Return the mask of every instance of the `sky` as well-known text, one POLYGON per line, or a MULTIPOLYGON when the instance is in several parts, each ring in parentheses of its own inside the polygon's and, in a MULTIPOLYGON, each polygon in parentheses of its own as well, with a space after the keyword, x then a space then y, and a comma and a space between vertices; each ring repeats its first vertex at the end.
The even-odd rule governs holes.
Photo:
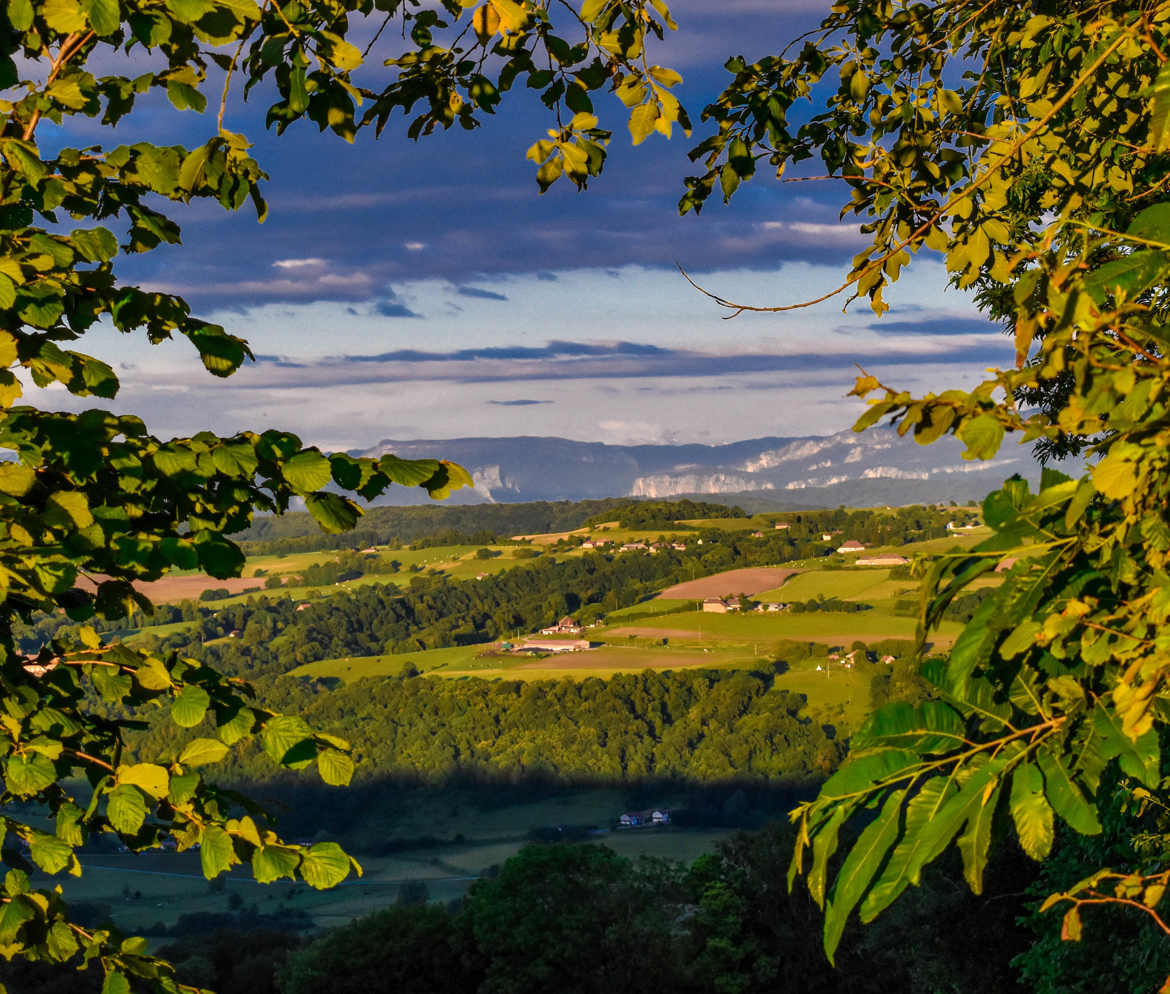
MULTIPOLYGON (((119 262, 124 280, 185 295, 198 314, 248 338, 258 359, 226 381, 205 374, 185 341, 152 348, 138 339, 99 329, 82 349, 114 362, 123 385, 114 407, 142 415, 159 435, 278 426, 330 448, 363 448, 384 439, 438 439, 469 436, 549 435, 610 443, 724 442, 756 437, 825 434, 848 428, 864 406, 846 395, 860 366, 892 385, 918 392, 973 385, 988 367, 1011 361, 1010 343, 959 291, 947 290, 943 266, 929 258, 916 259, 887 297, 893 309, 879 320, 861 300, 842 313, 843 296, 806 310, 725 320, 725 312, 685 282, 677 267, 721 297, 764 305, 795 303, 837 286, 863 241, 855 227, 838 221, 842 188, 823 182, 778 182, 764 170, 726 206, 714 197, 699 217, 676 213, 685 175, 695 171, 685 153, 707 133, 698 114, 730 78, 721 65, 731 55, 761 58, 816 23, 826 4, 812 0, 676 0, 671 6, 681 28, 652 58, 684 74, 677 92, 697 125, 693 137, 653 138, 633 149, 621 105, 611 96, 597 100, 602 125, 614 131, 605 172, 581 195, 563 181, 541 196, 523 152, 551 123, 532 95, 518 91, 476 132, 451 131, 411 143, 399 117, 378 141, 362 132, 353 147, 304 123, 277 137, 263 128, 264 100, 232 101, 224 125, 248 135, 270 179, 265 188, 272 216, 261 226, 247 209, 233 216, 205 203, 178 211, 184 244, 119 262)), ((215 133, 214 107, 202 116, 157 104, 119 129, 116 140, 199 143, 215 133)), ((38 397, 33 402, 66 409, 95 405, 64 396, 38 397)), ((75 144, 109 137, 94 133, 55 136, 75 144)))

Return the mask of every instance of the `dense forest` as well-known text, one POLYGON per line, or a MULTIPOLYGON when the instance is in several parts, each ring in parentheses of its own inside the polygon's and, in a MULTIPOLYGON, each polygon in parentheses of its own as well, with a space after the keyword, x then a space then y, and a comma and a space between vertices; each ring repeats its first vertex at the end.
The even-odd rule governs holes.
MULTIPOLYGON (((682 783, 768 783, 776 788, 805 786, 824 778, 838 763, 843 748, 833 729, 809 720, 803 698, 774 686, 775 673, 722 670, 686 670, 617 675, 606 680, 513 681, 469 679, 385 678, 330 688, 321 682, 286 678, 260 680, 257 688, 267 707, 302 715, 311 725, 352 742, 359 784, 394 778, 437 784, 460 779, 502 783, 535 779, 553 783, 602 784, 666 781, 682 783)), ((171 724, 158 722, 134 744, 141 755, 165 755, 179 751, 182 737, 203 735, 198 728, 182 734, 171 724)), ((219 778, 258 783, 271 775, 271 765, 257 750, 242 754, 219 778)), ((331 803, 337 816, 350 804, 344 791, 331 803)), ((870 663, 875 674, 888 668, 870 663)))

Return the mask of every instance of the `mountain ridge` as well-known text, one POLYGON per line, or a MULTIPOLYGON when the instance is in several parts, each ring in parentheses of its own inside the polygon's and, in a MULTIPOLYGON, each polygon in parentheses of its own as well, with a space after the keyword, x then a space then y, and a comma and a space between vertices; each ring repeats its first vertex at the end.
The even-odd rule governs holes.
MULTIPOLYGON (((404 458, 442 457, 465 466, 475 479, 475 492, 457 491, 458 502, 509 502, 624 497, 659 498, 752 495, 772 497, 784 505, 829 506, 839 503, 915 503, 927 501, 979 499, 1015 472, 1033 479, 1040 471, 1026 448, 1005 449, 996 460, 985 463, 962 460, 963 443, 950 437, 925 447, 889 428, 874 428, 860 434, 849 430, 821 436, 768 436, 720 444, 691 443, 626 445, 578 441, 551 436, 474 437, 401 441, 386 439, 352 454, 375 457, 390 452, 404 458)), ((417 503, 400 491, 390 503, 417 503)))

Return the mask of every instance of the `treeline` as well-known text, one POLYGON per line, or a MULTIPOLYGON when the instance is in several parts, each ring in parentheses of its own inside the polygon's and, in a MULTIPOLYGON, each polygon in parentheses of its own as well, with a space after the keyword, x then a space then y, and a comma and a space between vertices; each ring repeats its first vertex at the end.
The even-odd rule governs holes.
MULTIPOLYGON (((510 681, 473 679, 385 678, 329 687, 321 682, 286 678, 259 682, 260 698, 272 709, 301 714, 313 727, 349 740, 353 747, 359 785, 389 778, 435 784, 451 781, 619 784, 661 781, 696 784, 767 783, 772 787, 805 785, 822 779, 838 765, 842 747, 832 730, 808 719, 804 697, 776 687, 774 673, 718 670, 618 674, 606 680, 510 681)), ((134 746, 143 755, 167 755, 180 749, 183 734, 171 723, 157 722, 134 746)), ((256 751, 239 755, 223 776, 257 785, 273 777, 272 763, 256 751)), ((344 793, 337 795, 335 815, 348 803, 344 793)))
POLYGON ((623 527, 634 529, 675 528, 679 521, 697 519, 723 519, 748 517, 747 513, 739 506, 683 499, 676 501, 632 501, 609 511, 591 517, 583 524, 593 526, 616 520, 623 527))
MULTIPOLYGON (((331 549, 358 549, 374 545, 406 546, 428 540, 443 533, 458 537, 476 537, 470 544, 495 544, 496 539, 515 535, 567 531, 582 527, 592 516, 611 521, 615 509, 630 504, 629 499, 616 499, 521 503, 517 504, 429 505, 410 507, 375 507, 368 510, 353 530, 339 535, 324 535, 309 514, 302 512, 256 518, 250 528, 233 537, 251 554, 283 554, 331 549)), ((439 544, 464 544, 445 541, 439 544)))

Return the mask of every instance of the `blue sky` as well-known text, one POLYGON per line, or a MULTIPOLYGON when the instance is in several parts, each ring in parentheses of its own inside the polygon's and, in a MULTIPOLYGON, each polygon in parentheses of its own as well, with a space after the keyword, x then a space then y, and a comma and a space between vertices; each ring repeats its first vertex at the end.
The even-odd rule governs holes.
MULTIPOLYGON (((123 277, 188 296, 199 312, 249 339, 260 360, 225 382, 202 375, 184 343, 154 348, 104 332, 88 350, 117 361, 124 386, 116 406, 143 415, 158 434, 280 425, 324 446, 357 448, 384 439, 541 434, 610 442, 720 442, 758 436, 827 433, 849 426, 862 405, 845 397, 859 363, 899 388, 927 390, 974 383, 989 365, 1010 361, 1010 344, 961 294, 945 290, 945 272, 935 260, 918 259, 889 296, 894 309, 880 321, 860 301, 842 315, 842 298, 807 310, 723 320, 723 312, 682 280, 676 262, 721 296, 761 304, 791 303, 836 286, 862 242, 855 229, 837 222, 841 188, 815 182, 782 184, 762 173, 726 207, 713 199, 700 217, 676 215, 689 149, 705 132, 698 113, 728 79, 720 64, 730 55, 763 56, 814 23, 825 4, 776 0, 722 0, 715 18, 702 0, 673 3, 680 30, 654 59, 684 73, 678 92, 697 123, 694 138, 652 139, 634 149, 616 99, 598 103, 603 125, 614 131, 606 173, 581 195, 562 183, 540 197, 524 150, 548 126, 538 103, 523 91, 475 133, 448 132, 411 144, 396 119, 379 142, 362 133, 354 147, 302 125, 279 139, 263 130, 263 100, 232 105, 224 125, 249 135, 267 172, 271 219, 262 227, 245 211, 232 217, 204 204, 179 213, 185 244, 124 263, 123 277)), ((214 113, 177 115, 162 108, 133 124, 140 132, 117 140, 202 141, 214 133, 214 113)))

